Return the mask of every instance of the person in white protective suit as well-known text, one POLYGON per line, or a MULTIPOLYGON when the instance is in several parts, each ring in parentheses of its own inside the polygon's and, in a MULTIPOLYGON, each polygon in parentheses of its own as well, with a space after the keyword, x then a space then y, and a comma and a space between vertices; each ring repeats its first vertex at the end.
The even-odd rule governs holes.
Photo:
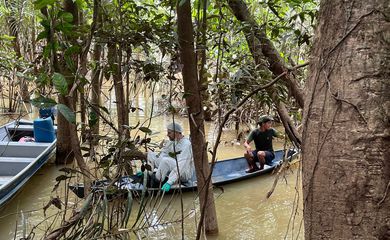
POLYGON ((192 176, 194 168, 192 149, 191 143, 188 138, 184 137, 183 132, 183 128, 177 123, 170 123, 167 127, 167 135, 170 141, 166 141, 164 145, 159 153, 149 151, 147 154, 147 158, 148 164, 157 169, 155 176, 158 181, 164 181, 168 176, 168 180, 164 184, 161 189, 166 192, 170 190, 171 186, 179 180, 179 175, 182 182, 188 181, 192 176))

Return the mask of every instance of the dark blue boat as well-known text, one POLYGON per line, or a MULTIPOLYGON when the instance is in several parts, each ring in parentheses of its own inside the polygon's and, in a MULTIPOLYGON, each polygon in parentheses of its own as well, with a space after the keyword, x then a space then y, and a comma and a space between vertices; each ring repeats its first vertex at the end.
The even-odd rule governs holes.
POLYGON ((23 186, 48 160, 55 149, 56 144, 56 140, 49 142, 36 142, 30 141, 34 136, 33 121, 20 120, 12 122, 0 127, 0 207, 2 206, 14 196, 23 186), (24 141, 20 141, 21 138, 27 139, 24 141))
MULTIPOLYGON (((282 163, 284 155, 284 150, 275 151, 275 158, 272 162, 272 165, 265 165, 264 169, 255 172, 249 173, 245 171, 248 167, 246 159, 242 157, 218 161, 215 163, 212 175, 212 179, 213 185, 218 186, 259 176, 273 171, 273 169, 282 163)), ((143 184, 141 184, 138 176, 130 176, 126 177, 123 177, 113 184, 112 184, 107 180, 102 180, 95 183, 92 188, 92 191, 101 192, 109 185, 116 186, 118 190, 123 190, 135 192, 140 192, 144 190, 151 192, 159 191, 161 188, 145 188, 143 184)), ((170 192, 174 192, 181 188, 181 191, 191 191, 196 189, 197 185, 195 173, 190 181, 184 183, 180 186, 177 184, 172 185, 170 192)), ((70 189, 80 198, 84 197, 84 188, 83 184, 70 185, 70 189)), ((289 161, 297 156, 297 151, 289 150, 287 157, 287 161, 289 161)))

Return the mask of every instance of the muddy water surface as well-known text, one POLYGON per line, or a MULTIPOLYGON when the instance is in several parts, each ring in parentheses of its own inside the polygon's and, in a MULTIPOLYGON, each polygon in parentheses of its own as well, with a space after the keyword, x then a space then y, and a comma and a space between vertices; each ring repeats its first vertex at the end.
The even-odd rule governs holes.
MULTIPOLYGON (((294 164, 281 178, 274 192, 270 198, 266 198, 267 192, 272 188, 276 175, 267 175, 244 181, 227 185, 220 189, 215 189, 214 193, 220 234, 216 236, 208 236, 206 239, 303 239, 302 221, 301 190, 299 177, 298 164, 294 164)), ((52 164, 44 166, 7 205, 0 210, 0 240, 7 239, 21 238, 33 228, 36 233, 34 239, 41 239, 46 228, 56 220, 50 216, 58 210, 51 206, 45 213, 42 209, 52 197, 63 196, 65 191, 61 187, 56 192, 52 192, 56 177, 61 174, 58 170, 63 167, 52 164), (43 221, 49 216, 50 221, 43 221)), ((198 201, 195 193, 185 193, 184 198, 184 213, 186 217, 184 223, 184 231, 185 239, 195 239, 196 223, 199 217, 197 206, 198 201)), ((147 232, 139 231, 139 237, 146 237, 146 239, 181 239, 182 233, 181 223, 147 228, 147 232)), ((241 143, 235 141, 235 132, 231 130, 225 130, 221 145, 218 151, 218 159, 223 159, 241 156, 243 152, 243 147, 241 143)), ((160 205, 162 210, 169 204, 170 211, 164 218, 171 219, 178 219, 181 215, 180 199, 177 195, 172 201, 171 196, 165 196, 160 205)), ((172 119, 171 117, 160 117, 152 119, 150 128, 158 134, 153 135, 153 140, 158 141, 164 138, 166 132, 165 127, 172 119)), ((214 124, 206 124, 206 133, 208 141, 212 144, 217 134, 214 124)), ((174 119, 183 125, 188 136, 189 127, 186 119, 182 118, 174 119)), ((279 140, 275 142, 274 149, 283 149, 283 142, 279 140)), ((135 123, 144 116, 135 116, 131 121, 135 123)), ((153 221, 153 210, 148 220, 153 221)), ((69 201, 77 201, 71 195, 69 201)))

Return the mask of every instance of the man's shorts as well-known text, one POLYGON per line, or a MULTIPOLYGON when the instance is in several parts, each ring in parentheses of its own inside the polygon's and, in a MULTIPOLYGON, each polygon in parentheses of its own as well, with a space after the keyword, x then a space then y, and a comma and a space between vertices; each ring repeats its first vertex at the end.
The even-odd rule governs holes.
MULTIPOLYGON (((270 151, 264 151, 266 156, 265 157, 265 164, 270 165, 272 165, 272 161, 275 157, 274 153, 270 151)), ((253 150, 252 153, 254 157, 254 161, 256 162, 260 162, 258 158, 257 152, 259 151, 257 150, 253 150)))

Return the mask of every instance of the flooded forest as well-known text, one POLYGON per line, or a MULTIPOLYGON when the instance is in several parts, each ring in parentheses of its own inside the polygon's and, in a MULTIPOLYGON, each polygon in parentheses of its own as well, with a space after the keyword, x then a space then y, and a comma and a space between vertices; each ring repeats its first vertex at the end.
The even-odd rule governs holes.
POLYGON ((0 0, 0 156, 0 239, 298 239, 390 239, 390 6, 388 0, 349 1, 333 0, 230 0, 224 1, 176 0, 0 0))

